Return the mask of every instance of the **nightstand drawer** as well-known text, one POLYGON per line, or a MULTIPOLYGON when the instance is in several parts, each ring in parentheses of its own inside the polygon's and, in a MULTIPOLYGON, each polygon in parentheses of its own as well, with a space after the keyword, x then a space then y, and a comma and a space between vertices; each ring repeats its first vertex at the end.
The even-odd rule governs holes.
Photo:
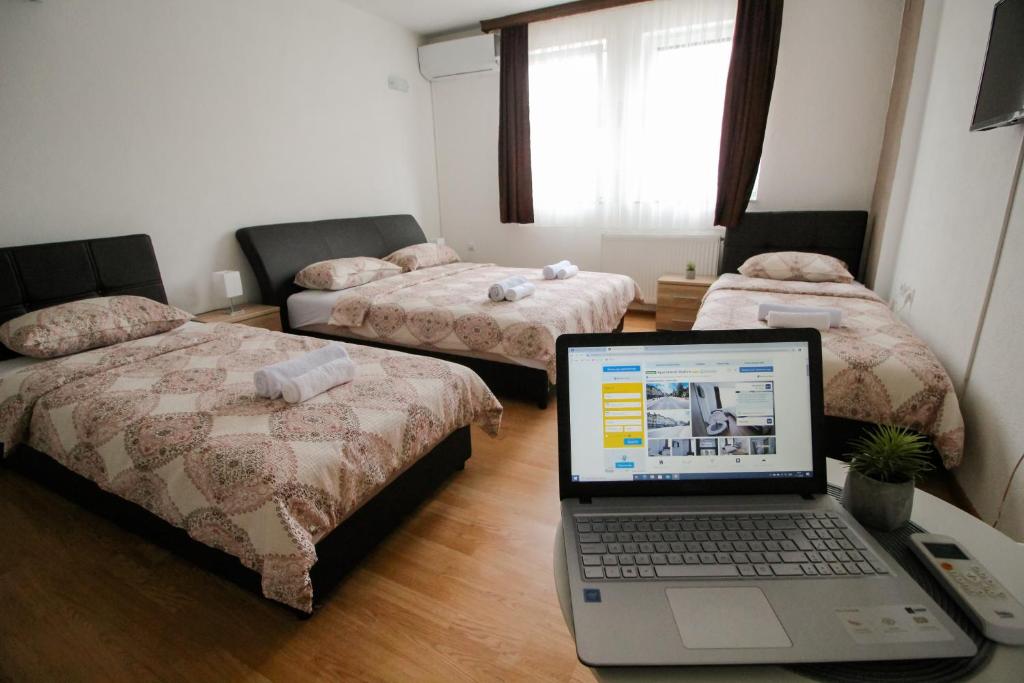
POLYGON ((714 278, 703 276, 691 280, 679 275, 665 275, 658 279, 656 322, 657 330, 690 330, 696 319, 702 300, 714 278))
POLYGON ((664 300, 666 305, 673 306, 683 305, 683 302, 692 301, 699 305, 700 301, 708 290, 708 286, 698 287, 681 287, 677 285, 660 285, 657 289, 657 303, 660 305, 664 300))
POLYGON ((657 303, 658 308, 665 307, 691 309, 695 310, 699 308, 705 289, 695 291, 688 289, 676 288, 668 289, 659 287, 657 303))
POLYGON ((656 310, 658 314, 670 315, 676 317, 688 317, 691 319, 695 319, 699 309, 699 305, 687 306, 664 306, 659 304, 656 310))
POLYGON ((658 307, 656 314, 656 328, 659 330, 690 330, 696 318, 696 311, 691 312, 678 309, 658 307))
POLYGON ((666 318, 695 320, 699 309, 699 305, 687 306, 665 306, 659 305, 657 308, 657 316, 666 318))

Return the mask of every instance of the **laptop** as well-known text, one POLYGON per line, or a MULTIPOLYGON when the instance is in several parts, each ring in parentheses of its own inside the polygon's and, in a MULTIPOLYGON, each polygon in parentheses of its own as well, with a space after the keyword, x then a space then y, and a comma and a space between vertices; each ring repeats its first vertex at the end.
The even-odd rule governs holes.
POLYGON ((742 330, 706 332, 561 335, 557 341, 559 469, 562 522, 577 650, 580 660, 590 666, 786 663, 964 657, 974 655, 977 647, 914 581, 826 491, 826 460, 822 450, 823 398, 820 335, 815 330, 742 330))

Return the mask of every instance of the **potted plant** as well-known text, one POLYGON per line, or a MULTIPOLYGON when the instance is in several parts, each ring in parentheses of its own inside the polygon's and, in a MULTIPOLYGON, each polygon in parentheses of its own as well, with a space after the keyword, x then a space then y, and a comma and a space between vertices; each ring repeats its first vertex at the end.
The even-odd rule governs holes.
POLYGON ((692 261, 688 261, 686 267, 686 278, 691 280, 695 279, 696 273, 696 264, 692 261))
POLYGON ((841 499, 842 504, 859 521, 868 526, 887 531, 897 528, 910 520, 916 480, 933 467, 929 457, 930 446, 924 437, 902 427, 887 425, 881 425, 852 441, 849 445, 853 448, 848 475, 841 499))

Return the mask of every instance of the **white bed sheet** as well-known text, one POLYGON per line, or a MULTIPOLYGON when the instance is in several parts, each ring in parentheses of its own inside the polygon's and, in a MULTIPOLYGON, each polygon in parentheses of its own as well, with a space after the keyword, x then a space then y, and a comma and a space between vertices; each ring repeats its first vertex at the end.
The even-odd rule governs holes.
POLYGON ((347 292, 347 290, 303 290, 289 296, 287 306, 290 326, 294 329, 304 328, 313 325, 321 325, 328 324, 334 305, 338 298, 347 292))

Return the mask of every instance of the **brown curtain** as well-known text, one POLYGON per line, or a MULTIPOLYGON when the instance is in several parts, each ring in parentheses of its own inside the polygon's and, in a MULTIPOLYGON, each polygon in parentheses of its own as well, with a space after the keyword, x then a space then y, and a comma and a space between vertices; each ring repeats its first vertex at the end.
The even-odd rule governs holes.
POLYGON ((532 180, 529 103, 528 25, 524 24, 501 29, 500 69, 499 158, 499 185, 500 219, 502 223, 533 223, 534 219, 532 180))
POLYGON ((756 178, 762 150, 766 124, 773 88, 783 15, 783 0, 739 0, 726 90, 721 137, 715 224, 734 228, 745 213, 756 178))

